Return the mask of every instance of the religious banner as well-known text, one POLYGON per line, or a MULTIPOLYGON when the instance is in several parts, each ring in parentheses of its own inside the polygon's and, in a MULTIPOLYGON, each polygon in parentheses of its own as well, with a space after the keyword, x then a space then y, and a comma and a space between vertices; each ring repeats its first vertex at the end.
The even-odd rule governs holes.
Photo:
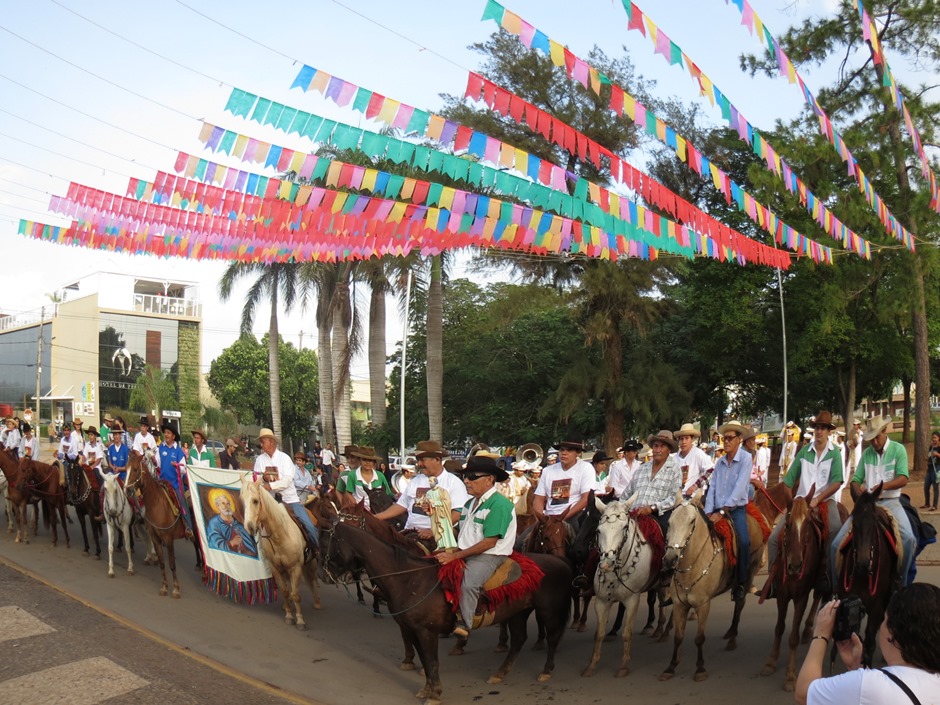
POLYGON ((241 472, 201 467, 189 467, 187 473, 190 496, 194 513, 194 527, 197 531, 205 559, 204 582, 206 588, 235 602, 246 604, 270 603, 277 600, 277 592, 270 568, 261 554, 256 539, 244 527, 244 510, 239 497, 241 472))

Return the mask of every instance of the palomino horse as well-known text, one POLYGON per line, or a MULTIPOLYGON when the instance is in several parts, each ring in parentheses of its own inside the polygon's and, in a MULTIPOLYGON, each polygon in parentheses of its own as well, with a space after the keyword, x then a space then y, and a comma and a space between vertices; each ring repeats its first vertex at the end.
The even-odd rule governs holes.
MULTIPOLYGON (((113 559, 114 550, 118 540, 118 530, 122 533, 128 558, 127 574, 135 575, 132 556, 134 546, 132 533, 130 529, 134 517, 133 510, 124 490, 120 485, 117 473, 102 471, 104 483, 104 495, 102 512, 107 525, 109 562, 108 574, 111 578, 115 577, 113 559)), ((152 543, 148 540, 148 554, 144 564, 157 563, 157 558, 152 543)))
POLYGON ((882 489, 881 484, 871 492, 862 492, 855 500, 855 505, 851 514, 852 524, 849 540, 840 551, 843 555, 835 586, 836 593, 841 599, 854 594, 861 599, 867 614, 866 632, 863 642, 863 663, 870 667, 879 629, 888 603, 894 591, 899 586, 897 550, 889 537, 893 532, 893 524, 887 511, 876 505, 882 489))
POLYGON ((305 539, 301 530, 289 515, 286 507, 275 500, 271 494, 263 489, 261 479, 254 481, 246 473, 242 478, 240 498, 244 507, 244 526, 251 535, 260 534, 259 546, 273 573, 278 589, 282 593, 285 624, 295 624, 300 631, 308 629, 302 614, 300 591, 301 578, 305 579, 313 594, 315 610, 321 608, 317 582, 317 559, 304 563, 305 539))
POLYGON ((160 596, 167 596, 168 588, 164 550, 168 559, 173 581, 172 598, 180 598, 180 593, 176 570, 175 541, 185 537, 185 525, 182 518, 182 508, 178 514, 168 494, 173 492, 172 488, 164 488, 155 478, 153 474, 154 463, 153 450, 149 449, 143 457, 132 453, 128 463, 125 488, 127 492, 139 492, 143 507, 143 512, 148 534, 156 554, 162 574, 162 584, 159 592, 160 596))
MULTIPOLYGON (((694 680, 702 681, 709 677, 704 664, 703 647, 705 640, 705 628, 712 598, 732 588, 736 570, 726 554, 723 542, 704 513, 698 495, 690 500, 677 499, 678 503, 670 518, 666 543, 664 568, 673 572, 670 590, 673 597, 674 650, 670 664, 658 679, 665 680, 672 678, 679 661, 679 651, 684 636, 689 609, 696 608, 698 627, 695 643, 698 651, 694 680)), ((748 591, 759 566, 764 546, 763 534, 757 521, 749 516, 748 521, 752 554, 738 558, 749 561, 747 584, 743 586, 746 597, 736 602, 731 626, 724 636, 728 641, 727 650, 735 650, 738 626, 748 591)))
MULTIPOLYGON (((20 490, 21 471, 18 460, 4 449, 0 449, 0 468, 7 483, 7 490, 6 494, 9 532, 13 532, 11 521, 16 524, 16 535, 15 542, 29 543, 29 533, 27 523, 28 505, 31 499, 30 494, 20 490)), ((38 532, 38 507, 34 506, 33 531, 34 537, 38 532)))
MULTIPOLYGON (((644 537, 637 520, 628 513, 633 504, 632 500, 612 502, 603 512, 598 525, 598 547, 600 558, 596 575, 594 579, 595 609, 597 621, 593 653, 589 663, 582 673, 583 678, 592 676, 599 661, 609 615, 612 605, 618 603, 625 606, 626 616, 623 632, 623 653, 617 677, 628 676, 634 622, 641 595, 650 590, 659 582, 660 571, 654 567, 654 549, 644 537)), ((660 630, 664 629, 665 611, 660 611, 660 630)))
MULTIPOLYGON (((415 696, 425 699, 425 705, 436 705, 441 702, 442 688, 439 670, 438 646, 440 635, 452 633, 455 623, 454 610, 444 594, 435 560, 410 555, 399 546, 389 544, 365 531, 347 523, 339 522, 332 527, 333 536, 323 560, 335 571, 351 571, 361 565, 386 597, 391 611, 407 639, 412 643, 424 666, 426 684, 415 696)), ((511 638, 510 649, 499 669, 487 682, 494 684, 500 683, 511 668, 527 636, 527 620, 533 609, 548 631, 547 658, 538 680, 549 681, 554 667, 554 655, 567 623, 568 599, 572 574, 566 562, 551 556, 529 554, 544 574, 538 591, 502 603, 496 611, 495 622, 508 621, 511 638)))
POLYGON ((60 472, 58 465, 51 465, 39 462, 29 458, 22 458, 20 462, 20 477, 18 490, 26 495, 27 502, 30 495, 39 498, 42 505, 44 526, 48 528, 51 523, 52 543, 54 548, 57 544, 58 539, 57 524, 57 515, 62 524, 66 547, 70 547, 70 539, 67 526, 65 491, 59 484, 60 472))
POLYGON ((96 548, 95 559, 100 559, 101 552, 100 541, 102 530, 101 524, 93 518, 98 514, 98 497, 88 477, 87 472, 95 473, 90 467, 86 472, 86 467, 76 463, 67 474, 67 503, 75 507, 76 514, 82 531, 84 548, 83 555, 88 557, 90 549, 86 524, 86 516, 91 527, 92 537, 96 548))
MULTIPOLYGON (((770 566, 778 613, 772 651, 760 675, 767 676, 776 671, 786 619, 789 602, 794 604, 793 622, 788 641, 788 663, 785 677, 784 690, 794 692, 796 676, 796 652, 800 639, 800 624, 808 603, 810 594, 815 588, 823 565, 824 527, 818 517, 813 515, 809 506, 815 491, 814 485, 807 496, 794 498, 781 532, 781 545, 776 567, 770 566)), ((802 640, 806 644, 812 633, 812 626, 820 597, 816 592, 806 622, 802 640)))

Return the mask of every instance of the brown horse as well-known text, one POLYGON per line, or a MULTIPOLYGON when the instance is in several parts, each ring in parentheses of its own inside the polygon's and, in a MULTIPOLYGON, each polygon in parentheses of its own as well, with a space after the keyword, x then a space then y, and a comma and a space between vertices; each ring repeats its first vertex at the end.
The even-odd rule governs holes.
POLYGON ((176 570, 175 549, 175 540, 185 537, 185 525, 182 518, 182 509, 178 514, 168 494, 173 492, 172 487, 165 490, 153 475, 154 469, 153 450, 148 450, 144 457, 132 453, 128 463, 125 488, 127 492, 139 492, 144 510, 144 518, 150 540, 155 551, 162 575, 162 584, 159 592, 160 596, 167 596, 168 590, 164 553, 165 550, 172 575, 173 583, 172 598, 180 598, 180 593, 176 570))
MULTIPOLYGON (((8 524, 11 518, 16 527, 16 533, 15 542, 29 543, 29 534, 27 522, 28 505, 32 503, 34 508, 32 527, 34 536, 38 535, 38 499, 33 498, 27 493, 22 492, 18 489, 21 479, 21 473, 18 459, 4 449, 0 449, 0 469, 7 481, 8 524)), ((8 531, 13 534, 12 526, 8 525, 8 531)))
MULTIPOLYGON (((817 584, 824 562, 824 526, 817 513, 810 511, 809 504, 815 491, 813 486, 807 496, 794 499, 785 520, 781 535, 781 547, 776 566, 770 567, 777 603, 778 614, 771 654, 761 672, 765 676, 775 673, 780 653, 782 635, 784 631, 789 603, 794 602, 793 622, 788 641, 788 662, 784 685, 784 691, 794 692, 796 676, 796 651, 800 640, 800 624, 810 596, 817 584)), ((820 596, 818 592, 814 595, 802 637, 803 643, 807 643, 812 634, 812 626, 819 603, 820 596)))
MULTIPOLYGON (((425 672, 425 684, 416 696, 425 700, 425 705, 436 705, 441 702, 442 691, 438 654, 439 636, 452 633, 455 623, 455 615, 441 585, 435 560, 411 556, 398 546, 386 543, 367 532, 347 523, 340 522, 323 530, 332 534, 331 540, 324 542, 324 562, 330 565, 332 570, 342 572, 356 569, 361 565, 387 598, 389 607, 403 632, 420 656, 425 672)), ((539 590, 519 598, 506 601, 496 611, 496 622, 508 621, 512 642, 509 652, 500 667, 488 681, 492 684, 500 683, 512 667, 526 638, 528 617, 534 609, 549 633, 547 659, 537 680, 546 682, 553 675, 555 651, 565 630, 567 615, 571 570, 565 562, 551 556, 529 555, 544 573, 539 590)))
POLYGON ((863 661, 866 666, 871 664, 878 633, 888 603, 896 588, 900 586, 898 575, 898 554, 889 536, 893 530, 890 514, 876 504, 883 488, 880 484, 871 492, 862 492, 855 500, 855 505, 851 514, 852 526, 848 541, 840 550, 843 555, 835 586, 836 593, 840 599, 854 594, 860 598, 866 609, 867 621, 863 647, 863 661))
POLYGON ((787 512, 792 504, 793 498, 791 488, 781 481, 769 489, 760 481, 752 480, 751 484, 755 489, 753 502, 764 516, 769 526, 773 527, 779 516, 787 512))
MULTIPOLYGON (((709 677, 704 665, 703 647, 705 640, 705 629, 712 599, 732 588, 736 570, 726 554, 724 545, 702 508, 698 496, 690 500, 680 501, 670 516, 663 567, 673 573, 670 589, 673 598, 674 650, 670 664, 660 676, 659 680, 668 680, 674 676, 679 660, 679 651, 684 637, 689 609, 696 608, 698 627, 695 643, 698 651, 694 680, 701 681, 709 677)), ((726 650, 735 650, 739 621, 753 577, 759 567, 764 546, 763 534, 756 520, 749 516, 748 523, 752 554, 737 559, 748 561, 748 576, 744 598, 735 602, 732 625, 723 637, 728 640, 726 650)))
MULTIPOLYGON (((574 557, 571 550, 577 533, 567 521, 567 511, 560 515, 543 515, 534 523, 531 531, 525 539, 522 551, 529 553, 538 553, 550 555, 563 559, 571 565, 574 573, 578 575, 583 567, 574 557)), ((586 613, 590 598, 582 598, 582 584, 571 586, 572 612, 571 628, 581 632, 586 630, 583 616, 586 613)), ((536 648, 540 648, 543 635, 540 629, 536 648)), ((592 576, 586 581, 589 587, 592 576)))
POLYGON ((27 502, 29 496, 38 497, 42 505, 44 526, 48 528, 51 523, 52 543, 53 547, 57 546, 58 537, 57 524, 57 515, 62 524, 66 547, 70 547, 70 539, 67 526, 65 489, 59 485, 60 473, 58 464, 54 465, 39 462, 29 458, 22 458, 20 462, 20 479, 18 489, 27 496, 27 502))
POLYGON ((88 477, 88 472, 94 473, 93 469, 77 464, 67 474, 67 503, 75 507, 75 511, 82 531, 84 548, 83 555, 88 557, 90 549, 86 525, 86 516, 91 528, 93 540, 96 548, 95 559, 100 560, 101 551, 100 542, 102 531, 102 525, 93 518, 99 514, 99 499, 97 491, 88 477))

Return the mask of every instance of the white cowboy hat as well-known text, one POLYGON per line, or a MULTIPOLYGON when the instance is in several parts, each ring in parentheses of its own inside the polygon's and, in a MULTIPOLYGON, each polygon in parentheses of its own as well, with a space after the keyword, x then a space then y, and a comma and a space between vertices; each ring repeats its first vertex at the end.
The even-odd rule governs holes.
POLYGON ((891 427, 893 421, 891 416, 881 416, 879 415, 867 420, 864 424, 863 429, 863 438, 865 442, 871 441, 884 430, 891 427))
POLYGON ((684 436, 701 437, 701 432, 691 423, 684 423, 679 430, 674 432, 674 437, 677 439, 684 436))

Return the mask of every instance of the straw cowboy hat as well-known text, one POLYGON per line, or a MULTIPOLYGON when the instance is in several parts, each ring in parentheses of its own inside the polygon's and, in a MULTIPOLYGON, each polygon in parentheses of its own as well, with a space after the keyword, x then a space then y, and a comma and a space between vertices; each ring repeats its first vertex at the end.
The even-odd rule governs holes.
POLYGON ((258 438, 259 441, 264 438, 268 437, 277 440, 272 430, 268 428, 262 428, 259 433, 258 438))
POLYGON ((674 433, 675 438, 679 438, 684 436, 697 437, 701 437, 701 432, 695 428, 692 423, 684 423, 680 429, 674 433))
POLYGON ((748 440, 754 438, 758 435, 758 430, 754 427, 750 425, 745 425, 745 431, 742 435, 742 440, 748 440))
POLYGON ((722 437, 726 432, 731 431, 738 433, 740 436, 745 437, 747 433, 751 430, 750 427, 746 427, 736 420, 733 420, 719 427, 718 432, 722 437))
POLYGON ((654 442, 660 442, 665 444, 670 448, 671 452, 676 452, 678 448, 678 444, 671 430, 662 429, 655 435, 649 435, 647 439, 647 443, 651 448, 654 442))
POLYGON ((764 433, 759 433, 756 438, 756 444, 768 444, 768 434, 764 433))
POLYGON ((863 438, 865 442, 871 441, 883 431, 891 427, 893 421, 891 416, 881 416, 879 415, 867 420, 863 425, 863 438))
POLYGON ((103 420, 105 422, 113 422, 114 420, 110 413, 106 413, 103 420))
POLYGON ((207 437, 206 432, 200 429, 196 429, 191 431, 191 435, 195 437, 197 435, 201 437, 203 441, 206 441, 207 437))
POLYGON ((421 441, 417 444, 416 453, 415 452, 416 458, 420 459, 428 457, 442 458, 449 455, 449 454, 438 441, 427 440, 425 441, 421 441))
POLYGON ((823 410, 818 413, 808 425, 811 428, 821 427, 828 428, 829 430, 833 430, 837 427, 832 422, 832 415, 830 411, 826 410, 823 410))

